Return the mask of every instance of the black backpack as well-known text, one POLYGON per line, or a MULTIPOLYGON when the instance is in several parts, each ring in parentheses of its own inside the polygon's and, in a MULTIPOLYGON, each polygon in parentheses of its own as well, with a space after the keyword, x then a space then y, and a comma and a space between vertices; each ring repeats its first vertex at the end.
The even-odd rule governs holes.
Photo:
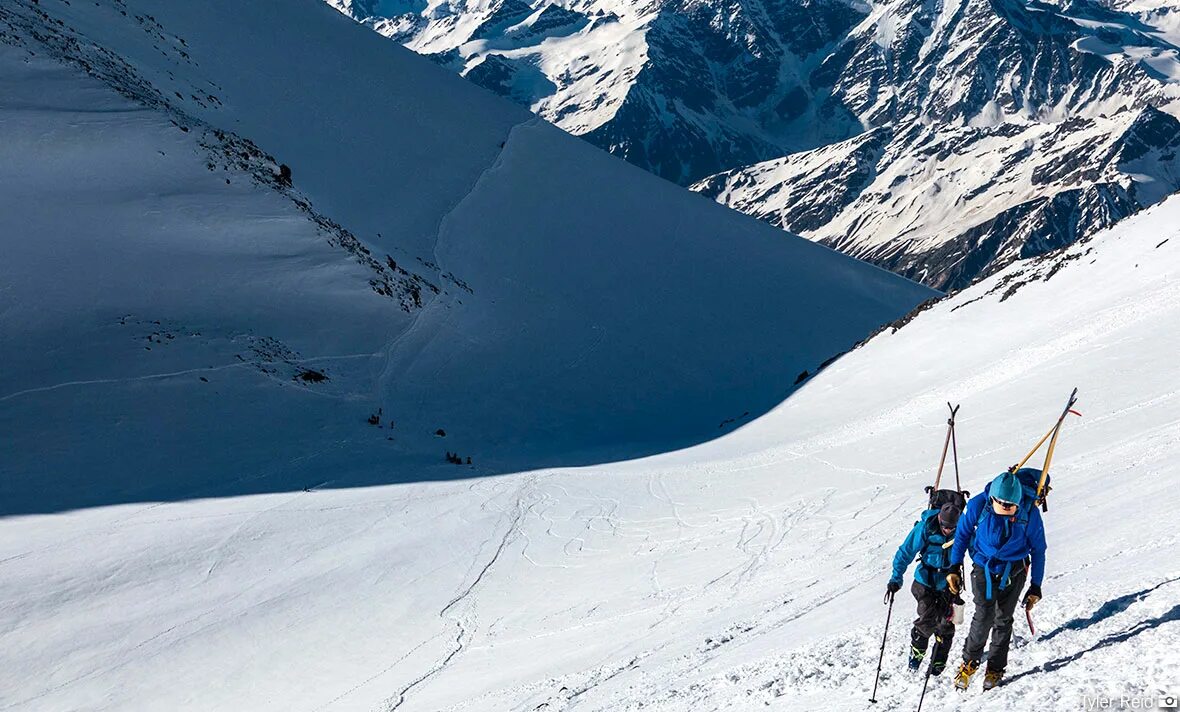
POLYGON ((957 509, 961 512, 965 511, 967 503, 970 493, 966 491, 960 491, 945 489, 940 489, 936 490, 931 486, 926 486, 925 489, 929 496, 929 504, 928 509, 940 509, 945 504, 950 503, 955 505, 957 509))

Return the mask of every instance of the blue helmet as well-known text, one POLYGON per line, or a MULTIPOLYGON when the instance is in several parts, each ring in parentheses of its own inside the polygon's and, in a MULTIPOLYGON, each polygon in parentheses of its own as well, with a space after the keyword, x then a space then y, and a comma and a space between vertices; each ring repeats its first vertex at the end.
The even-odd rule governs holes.
POLYGON ((991 483, 989 491, 990 496, 1001 501, 1019 504, 1023 496, 1023 488, 1018 478, 1010 472, 1005 472, 997 476, 991 483))

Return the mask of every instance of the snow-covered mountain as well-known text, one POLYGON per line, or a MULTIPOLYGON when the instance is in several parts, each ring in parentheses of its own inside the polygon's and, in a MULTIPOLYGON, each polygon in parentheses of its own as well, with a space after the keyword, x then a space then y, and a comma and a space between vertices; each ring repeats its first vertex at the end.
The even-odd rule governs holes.
MULTIPOLYGON (((1036 640, 1019 631, 1005 688, 955 697, 943 679, 931 684, 929 709, 1009 710, 1077 708, 1082 694, 1144 696, 1173 691, 1180 648, 1180 574, 1174 556, 1180 433, 1175 415, 1180 306, 1180 199, 1173 198, 1053 256, 1016 265, 895 324, 814 375, 815 364, 930 294, 928 290, 712 204, 605 155, 345 20, 315 0, 30 0, 0 4, 0 592, 0 710, 65 710, 864 710, 878 653, 888 561, 919 511, 942 441, 946 400, 962 402, 958 442, 965 486, 974 492, 1043 433, 1073 385, 1083 396, 1056 449, 1048 565, 1036 640)), ((902 676, 907 607, 898 603, 889 634, 879 708, 912 709, 921 682, 902 676)))
POLYGON ((958 289, 1016 259, 1036 255, 1089 235, 1180 189, 1180 104, 1180 56, 1167 7, 1135 14, 1091 2, 1047 3, 962 1, 935 8, 922 3, 884 3, 827 58, 816 74, 832 79, 832 99, 855 113, 871 130, 847 141, 711 177, 695 187, 730 205, 942 289, 958 289))
POLYGON ((674 181, 700 180, 694 187, 723 203, 938 288, 955 290, 1017 258, 1035 255, 1087 236, 1179 189, 1180 39, 1174 8, 1163 2, 960 0, 933 4, 916 0, 890 0, 867 4, 825 0, 558 3, 509 0, 409 4, 328 0, 350 16, 528 107, 567 130, 674 181))
POLYGON ((818 116, 823 93, 813 88, 808 77, 820 59, 863 18, 863 10, 844 0, 745 0, 736 3, 711 0, 576 0, 569 2, 510 0, 465 0, 410 3, 375 0, 328 0, 329 4, 387 36, 465 75, 468 79, 510 97, 559 126, 668 179, 685 184, 720 171, 842 139, 860 131, 851 116, 818 116))
MULTIPOLYGON (((228 471, 269 472, 277 445, 292 458, 330 459, 349 472, 360 462, 419 456, 432 463, 448 451, 502 468, 590 462, 661 451, 714 437, 768 410, 826 361, 935 293, 928 289, 731 211, 606 154, 311 1, 239 3, 27 1, 0 7, 5 56, 4 235, 6 241, 2 411, 6 424, 40 423, 36 436, 6 443, 2 497, 6 514, 189 495, 217 487, 228 471), (83 440, 103 449, 101 486, 90 488, 92 457, 83 440), (49 60, 68 63, 79 79, 49 60), (325 434, 308 436, 309 421, 325 434)), ((250 491, 308 485, 303 480, 235 474, 250 491)))
POLYGON ((712 177, 694 187, 726 204, 943 290, 955 290, 1016 260, 1039 255, 1094 233, 1180 189, 1180 120, 1150 106, 1092 118, 1078 117, 1055 123, 1006 123, 984 128, 967 126, 938 130, 914 123, 899 137, 887 125, 841 143, 712 177))

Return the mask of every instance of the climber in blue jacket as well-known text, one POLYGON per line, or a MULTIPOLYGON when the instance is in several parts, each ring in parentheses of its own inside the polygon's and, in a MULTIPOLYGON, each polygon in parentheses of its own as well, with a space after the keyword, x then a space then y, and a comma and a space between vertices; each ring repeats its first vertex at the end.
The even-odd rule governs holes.
POLYGON ((947 574, 951 570, 949 550, 946 545, 954 534, 961 512, 954 504, 946 503, 939 509, 927 510, 913 528, 894 556, 892 575, 887 585, 886 600, 890 600, 900 589, 910 562, 918 560, 911 591, 917 601, 917 617, 912 626, 909 670, 918 671, 932 635, 936 640, 932 655, 930 674, 939 675, 945 667, 955 630, 952 620, 952 596, 948 590, 947 574))
MULTIPOLYGON (((962 590, 962 566, 965 552, 969 552, 972 560, 971 583, 975 610, 964 648, 963 660, 955 679, 955 687, 966 689, 978 668, 989 633, 991 638, 984 684, 985 691, 1000 684, 1006 666, 1014 619, 1014 612, 1026 579, 1032 581, 1022 601, 1029 610, 1041 599, 1041 587, 1045 566, 1046 541, 1042 517, 1036 505, 1036 480, 1023 481, 1010 471, 996 477, 982 493, 971 499, 959 520, 949 562, 954 569, 947 577, 949 590, 957 594, 962 590)), ((1038 470, 1021 471, 1017 474, 1032 473, 1039 475, 1038 470)))

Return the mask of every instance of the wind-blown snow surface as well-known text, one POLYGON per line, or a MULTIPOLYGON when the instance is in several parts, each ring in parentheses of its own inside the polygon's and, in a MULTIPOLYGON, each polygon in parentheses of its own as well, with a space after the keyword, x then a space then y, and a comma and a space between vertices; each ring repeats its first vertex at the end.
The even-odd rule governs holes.
MULTIPOLYGON (((360 132, 320 130, 354 109, 341 77, 338 110, 296 112, 316 74, 251 84, 245 48, 262 35, 285 47, 288 33, 311 25, 271 25, 252 33, 268 3, 174 3, 153 10, 202 66, 217 47, 226 75, 211 74, 224 109, 182 111, 131 80, 156 66, 133 53, 142 29, 120 34, 111 6, 40 2, 116 49, 61 42, 41 24, 39 43, 22 33, 39 16, 27 5, 1 7, 0 709, 863 709, 882 624, 881 592, 893 550, 920 509, 942 433, 943 400, 963 401, 960 440, 966 487, 976 490, 1047 428, 1073 385, 1082 386, 1084 419, 1070 421, 1056 459, 1045 602, 1036 610, 1043 637, 1014 653, 1011 687, 988 694, 986 709, 1026 709, 1031 695, 1048 710, 1076 706, 1083 692, 1144 692, 1175 683, 1177 607, 1176 531, 1170 525, 1180 438, 1174 414, 1179 203, 1172 199, 1061 257, 1007 271, 884 333, 822 372, 770 414, 714 442, 637 461, 583 467, 511 466, 560 451, 542 439, 492 443, 523 420, 511 392, 582 435, 581 446, 614 442, 622 429, 593 429, 583 421, 616 417, 589 390, 541 389, 589 374, 589 387, 625 392, 655 382, 643 364, 685 365, 666 404, 666 431, 644 426, 649 443, 665 443, 676 421, 699 408, 701 382, 725 377, 699 350, 711 345, 733 357, 756 339, 739 334, 748 313, 727 311, 732 331, 710 310, 746 293, 769 298, 761 266, 767 259, 791 280, 768 286, 798 323, 758 322, 761 338, 819 348, 860 331, 854 319, 873 304, 882 311, 924 293, 877 271, 746 222, 540 126, 504 118, 505 151, 490 147, 438 242, 439 273, 461 259, 471 272, 444 283, 432 268, 419 267, 398 206, 358 198, 381 165, 415 171, 420 184, 451 173, 434 173, 360 132), (435 411, 408 408, 432 380, 481 433, 435 440, 421 427, 435 411), (586 303, 627 291, 649 297, 609 321, 568 293, 600 277, 586 303), (381 265, 376 229, 407 246, 418 279, 381 265), (541 196, 579 196, 584 209, 570 216, 528 212, 531 190, 541 196), (44 55, 82 56, 93 72, 127 80, 119 97, 72 65, 65 67, 44 55), (695 334, 702 318, 715 332, 668 357, 660 328, 695 334), (459 244, 481 217, 504 228, 499 242, 459 244), (603 347, 579 340, 564 314, 588 314, 603 347), (560 262, 535 244, 599 239, 560 262), (633 191, 625 221, 594 190, 633 191), (468 470, 439 462, 442 449, 472 450, 477 464, 468 470), (300 166, 318 156, 355 170, 310 176, 300 166), (539 170, 534 146, 586 181, 539 170), (465 358, 484 393, 450 381, 465 358), (557 340, 570 360, 524 359, 557 340), (662 250, 639 282, 645 238, 662 250), (362 419, 382 405, 394 428, 365 425, 362 419), (295 188, 276 183, 276 163, 292 165, 295 188), (250 128, 217 136, 212 119, 250 128), (678 215, 677 229, 660 227, 653 213, 678 215), (294 377, 321 368, 329 380, 317 384, 294 377), (304 131, 260 114, 301 117, 304 131)), ((882 708, 910 708, 918 685, 897 675, 905 639, 904 606, 894 613, 882 708)), ((388 129, 462 85, 440 71, 432 98, 383 105, 388 129)), ((422 64, 378 40, 374 62, 395 61, 411 85, 422 64)), ((794 362, 735 361, 737 370, 787 371, 794 362)), ((938 681, 931 710, 957 699, 938 681)), ((447 128, 411 138, 446 143, 447 128)), ((960 707, 985 708, 976 689, 960 707)))

